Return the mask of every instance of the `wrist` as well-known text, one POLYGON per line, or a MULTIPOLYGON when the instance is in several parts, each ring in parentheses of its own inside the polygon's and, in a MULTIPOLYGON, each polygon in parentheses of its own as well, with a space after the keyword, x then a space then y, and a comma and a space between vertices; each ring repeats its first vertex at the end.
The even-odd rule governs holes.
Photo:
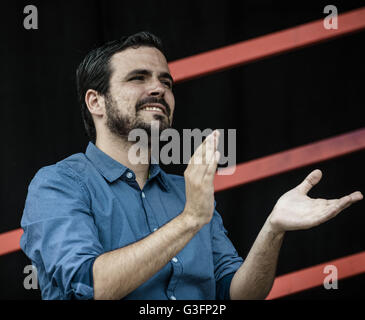
POLYGON ((205 224, 202 220, 203 219, 199 219, 186 208, 185 208, 181 214, 181 218, 182 218, 186 227, 187 228, 195 232, 199 231, 205 224))
POLYGON ((285 230, 283 229, 277 224, 276 223, 274 219, 272 219, 272 215, 270 214, 265 223, 266 230, 275 237, 278 236, 282 236, 285 234, 285 230))

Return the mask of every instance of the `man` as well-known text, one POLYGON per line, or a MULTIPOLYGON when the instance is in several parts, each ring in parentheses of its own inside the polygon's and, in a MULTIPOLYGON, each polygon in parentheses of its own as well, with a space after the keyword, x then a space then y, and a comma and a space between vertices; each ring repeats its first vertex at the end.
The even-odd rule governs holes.
POLYGON ((282 196, 268 217, 245 261, 237 253, 227 236, 220 216, 215 209, 213 181, 220 155, 216 149, 220 133, 215 131, 198 147, 187 167, 183 177, 167 174, 155 163, 135 163, 128 155, 133 142, 128 141, 128 134, 135 128, 146 130, 149 134, 157 122, 160 130, 171 127, 175 103, 172 88, 173 82, 159 39, 149 33, 143 32, 105 45, 90 52, 79 66, 77 73, 78 91, 86 130, 91 140, 84 154, 77 154, 55 164, 41 169, 31 182, 21 223, 24 233, 21 239, 21 247, 36 267, 43 299, 264 299, 269 292, 274 279, 278 254, 286 231, 310 228, 328 220, 353 203, 363 198, 359 191, 339 199, 330 200, 309 198, 306 194, 321 179, 321 171, 315 170, 299 185, 282 196))

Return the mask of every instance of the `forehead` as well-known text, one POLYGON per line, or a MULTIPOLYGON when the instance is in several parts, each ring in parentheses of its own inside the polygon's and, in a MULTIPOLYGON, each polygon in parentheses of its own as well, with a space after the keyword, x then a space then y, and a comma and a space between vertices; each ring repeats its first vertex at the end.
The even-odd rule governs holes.
POLYGON ((121 52, 119 52, 113 55, 110 61, 110 64, 113 71, 113 75, 120 76, 125 75, 131 71, 137 69, 144 69, 149 70, 153 72, 169 72, 168 64, 164 55, 157 49, 153 47, 140 47, 135 49, 133 48, 129 48, 121 52))

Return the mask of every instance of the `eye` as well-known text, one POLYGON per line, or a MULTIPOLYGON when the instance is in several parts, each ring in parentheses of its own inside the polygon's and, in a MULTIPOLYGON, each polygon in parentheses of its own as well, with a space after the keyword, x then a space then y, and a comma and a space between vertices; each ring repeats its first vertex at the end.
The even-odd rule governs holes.
POLYGON ((167 88, 171 89, 172 88, 172 84, 171 81, 167 80, 161 80, 161 83, 165 85, 167 88))
POLYGON ((132 80, 136 80, 140 81, 144 80, 144 76, 142 75, 137 75, 139 76, 135 76, 129 79, 131 81, 132 80))

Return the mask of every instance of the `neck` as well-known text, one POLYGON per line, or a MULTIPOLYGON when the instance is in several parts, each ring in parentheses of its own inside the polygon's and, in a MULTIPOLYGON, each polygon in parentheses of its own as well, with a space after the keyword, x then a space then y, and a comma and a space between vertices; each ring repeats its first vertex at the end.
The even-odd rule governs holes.
POLYGON ((96 139, 95 145, 101 150, 113 159, 117 161, 134 172, 136 176, 136 180, 142 190, 147 180, 149 171, 150 159, 150 149, 144 151, 148 153, 148 163, 137 163, 136 158, 137 157, 133 157, 134 152, 131 152, 131 155, 128 156, 129 151, 130 147, 136 143, 110 134, 107 136, 101 136, 96 139))

